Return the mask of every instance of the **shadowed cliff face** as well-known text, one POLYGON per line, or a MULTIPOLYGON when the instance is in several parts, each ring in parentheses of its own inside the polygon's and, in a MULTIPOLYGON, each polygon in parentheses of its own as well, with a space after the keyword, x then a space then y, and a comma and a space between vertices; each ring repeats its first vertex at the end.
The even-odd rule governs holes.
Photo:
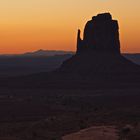
POLYGON ((110 13, 106 13, 102 14, 98 14, 98 15, 93 17, 92 20, 88 21, 85 27, 84 32, 84 34, 83 41, 80 37, 80 30, 78 30, 77 43, 77 53, 84 52, 87 50, 94 51, 98 51, 102 52, 103 51, 115 53, 120 53, 120 49, 119 32, 119 28, 118 23, 116 20, 112 20, 112 15, 111 17, 110 13))

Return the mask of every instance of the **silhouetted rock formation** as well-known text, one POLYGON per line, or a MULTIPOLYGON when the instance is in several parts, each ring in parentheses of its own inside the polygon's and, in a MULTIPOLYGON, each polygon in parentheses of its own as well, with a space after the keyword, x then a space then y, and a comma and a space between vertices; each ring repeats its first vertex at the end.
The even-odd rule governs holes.
POLYGON ((91 52, 91 49, 99 51, 105 51, 109 52, 109 51, 117 53, 120 53, 120 48, 119 33, 119 29, 118 22, 116 20, 112 20, 112 15, 111 17, 110 13, 105 13, 103 14, 98 14, 98 15, 93 17, 92 20, 88 21, 85 27, 84 32, 84 34, 83 41, 80 37, 80 30, 78 30, 77 45, 77 53, 79 53, 86 50, 90 50, 91 52))
POLYGON ((107 74, 110 75, 116 75, 120 74, 122 75, 139 72, 140 68, 140 67, 134 64, 130 61, 123 57, 120 52, 120 51, 119 28, 118 23, 116 20, 112 20, 112 17, 110 13, 103 13, 93 17, 91 21, 88 21, 85 27, 83 40, 81 39, 80 34, 81 30, 78 30, 77 41, 77 51, 75 55, 71 58, 63 63, 62 67, 58 70, 64 73, 72 73, 86 75, 90 77, 93 75, 94 77, 98 75, 99 76, 107 74))
POLYGON ((93 88, 100 88, 98 89, 110 88, 108 89, 115 88, 121 89, 124 88, 131 88, 135 89, 140 87, 140 66, 133 63, 121 55, 120 51, 119 30, 117 21, 113 20, 109 13, 105 13, 103 14, 99 14, 86 24, 83 40, 80 37, 80 30, 78 30, 77 41, 77 53, 63 63, 60 68, 55 71, 49 73, 45 73, 35 74, 28 76, 19 77, 11 79, 8 78, 3 80, 2 78, 0 81, 0 87, 13 87, 17 88, 18 87, 35 88, 39 87, 40 88, 49 88, 54 89, 61 88, 63 89, 84 88, 88 89, 93 88))

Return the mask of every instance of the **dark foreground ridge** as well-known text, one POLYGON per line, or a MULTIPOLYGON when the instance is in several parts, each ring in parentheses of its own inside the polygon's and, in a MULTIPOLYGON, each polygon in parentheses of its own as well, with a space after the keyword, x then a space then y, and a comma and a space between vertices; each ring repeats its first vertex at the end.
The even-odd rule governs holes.
POLYGON ((103 13, 93 17, 92 20, 88 21, 85 27, 83 39, 81 39, 80 34, 80 30, 78 30, 77 43, 77 50, 76 54, 69 59, 64 62, 60 68, 55 71, 50 73, 46 73, 34 74, 29 76, 25 76, 8 79, 4 79, 1 83, 0 87, 15 87, 42 88, 89 88, 118 88, 129 88, 138 88, 140 84, 140 66, 137 65, 128 60, 121 55, 120 50, 119 29, 118 22, 112 19, 111 13, 103 13))

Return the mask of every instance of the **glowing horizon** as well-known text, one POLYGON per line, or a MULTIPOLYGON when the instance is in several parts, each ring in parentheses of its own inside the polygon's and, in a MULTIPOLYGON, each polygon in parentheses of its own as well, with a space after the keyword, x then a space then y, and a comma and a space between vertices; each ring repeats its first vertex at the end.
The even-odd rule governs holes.
POLYGON ((16 0, 5 0, 0 3, 0 49, 0 54, 15 53, 22 53, 36 50, 40 49, 51 50, 70 50, 74 51, 76 48, 76 38, 78 27, 83 31, 83 29, 87 21, 91 19, 91 17, 100 13, 109 12, 112 14, 113 18, 119 21, 120 31, 121 51, 124 52, 136 53, 140 52, 140 15, 138 14, 140 11, 139 7, 140 3, 140 0, 135 0, 135 2, 131 0, 86 0, 88 1, 82 0, 61 0, 61 2, 57 0, 26 0, 22 1, 16 0))

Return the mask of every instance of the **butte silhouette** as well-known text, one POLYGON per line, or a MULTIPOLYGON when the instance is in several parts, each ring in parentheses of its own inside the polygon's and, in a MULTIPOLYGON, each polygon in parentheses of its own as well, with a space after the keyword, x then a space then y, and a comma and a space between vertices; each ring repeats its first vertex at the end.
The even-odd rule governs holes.
POLYGON ((75 55, 71 58, 63 63, 63 64, 59 70, 65 73, 74 73, 92 76, 97 76, 97 73, 100 76, 105 74, 110 75, 114 74, 119 75, 126 75, 139 72, 140 68, 140 67, 136 65, 122 56, 121 53, 120 49, 119 30, 118 20, 113 20, 111 14, 109 13, 102 13, 104 14, 99 14, 96 16, 92 17, 92 20, 88 21, 86 24, 84 31, 83 39, 81 39, 80 35, 81 31, 79 30, 78 29, 77 42, 77 51, 75 55))
POLYGON ((119 28, 118 21, 112 19, 111 13, 103 13, 96 16, 92 17, 92 20, 88 21, 85 27, 82 40, 80 36, 81 31, 78 29, 77 42, 77 49, 76 54, 69 59, 64 62, 60 68, 54 71, 49 73, 45 73, 35 74, 28 76, 19 77, 11 80, 9 79, 2 81, 0 86, 11 87, 18 87, 47 88, 51 88, 55 89, 60 88, 88 88, 86 89, 95 88, 101 88, 99 89, 108 88, 139 88, 140 82, 140 66, 137 65, 128 60, 121 55, 120 47, 119 32, 119 28))

